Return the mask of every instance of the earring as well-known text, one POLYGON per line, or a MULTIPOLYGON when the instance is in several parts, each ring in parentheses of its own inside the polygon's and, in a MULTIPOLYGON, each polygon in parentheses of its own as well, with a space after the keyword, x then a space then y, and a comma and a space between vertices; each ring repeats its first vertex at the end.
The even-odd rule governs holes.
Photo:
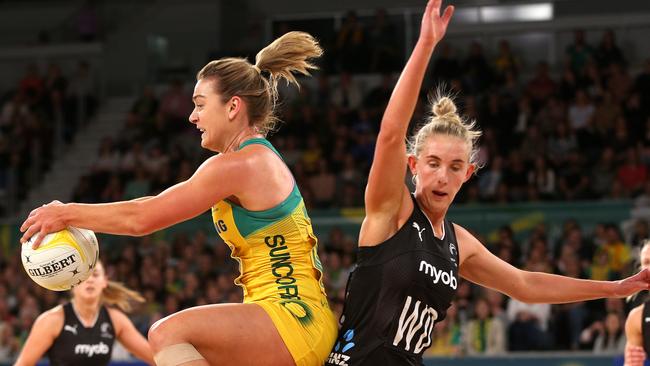
POLYGON ((414 186, 417 185, 416 178, 417 178, 417 174, 413 174, 411 178, 412 182, 414 186))

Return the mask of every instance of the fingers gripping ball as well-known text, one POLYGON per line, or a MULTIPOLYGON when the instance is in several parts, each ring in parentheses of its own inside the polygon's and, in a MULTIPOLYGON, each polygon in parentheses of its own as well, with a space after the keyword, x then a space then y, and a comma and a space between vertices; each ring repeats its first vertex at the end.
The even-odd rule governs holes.
POLYGON ((93 231, 71 227, 63 230, 46 235, 40 246, 36 250, 32 249, 33 242, 38 234, 22 245, 21 257, 24 269, 32 280, 44 288, 55 291, 64 291, 69 290, 89 277, 97 262, 99 254, 98 241, 93 231))

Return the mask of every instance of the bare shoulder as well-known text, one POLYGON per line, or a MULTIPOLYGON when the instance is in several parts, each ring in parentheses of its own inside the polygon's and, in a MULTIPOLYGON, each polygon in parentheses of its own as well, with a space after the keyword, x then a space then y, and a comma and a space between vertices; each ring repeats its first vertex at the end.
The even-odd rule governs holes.
POLYGON ((42 313, 38 318, 42 318, 46 321, 55 321, 60 320, 62 323, 64 320, 64 314, 63 305, 58 305, 42 313))
POLYGON ((39 315, 34 324, 34 327, 38 327, 48 331, 48 333, 59 334, 63 326, 65 319, 65 317, 62 305, 58 305, 53 308, 46 311, 39 315))
POLYGON ((643 311, 645 304, 641 305, 636 307, 630 311, 626 320, 625 325, 625 333, 628 345, 643 346, 642 327, 642 321, 643 311))
POLYGON ((628 325, 640 328, 641 324, 641 319, 643 312, 643 311, 645 304, 643 304, 636 307, 630 311, 626 320, 626 327, 627 329, 628 325))
POLYGON ((232 159, 236 159, 237 162, 241 164, 245 164, 250 168, 258 168, 262 166, 285 165, 281 157, 268 146, 260 144, 251 144, 242 149, 230 154, 232 159))
POLYGON ((223 168, 232 167, 247 175, 258 173, 264 173, 268 170, 275 170, 280 171, 285 169, 287 173, 289 168, 283 169, 277 169, 286 166, 281 158, 272 150, 265 145, 257 144, 251 144, 240 150, 225 154, 221 154, 213 157, 217 164, 223 168))
POLYGON ((379 205, 380 209, 375 211, 369 210, 366 204, 366 210, 365 217, 362 223, 359 236, 359 246, 374 246, 379 244, 392 237, 407 221, 413 212, 414 206, 410 193, 405 185, 404 187, 400 205, 397 207, 383 207, 379 205))
POLYGON ((230 153, 214 155, 205 160, 196 171, 195 176, 206 177, 212 178, 225 176, 236 179, 241 178, 237 175, 248 175, 253 171, 252 167, 255 166, 255 155, 244 151, 238 151, 230 153))
POLYGON ((128 317, 125 313, 118 309, 113 307, 107 307, 107 310, 115 328, 116 328, 116 333, 126 322, 130 322, 129 318, 128 317))

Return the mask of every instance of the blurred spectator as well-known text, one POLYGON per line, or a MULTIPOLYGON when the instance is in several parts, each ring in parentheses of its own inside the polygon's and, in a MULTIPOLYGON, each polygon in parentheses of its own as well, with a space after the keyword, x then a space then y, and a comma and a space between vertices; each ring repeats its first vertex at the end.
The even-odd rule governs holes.
POLYGON ((593 113, 592 119, 594 126, 599 133, 606 136, 612 133, 614 129, 615 123, 618 117, 622 115, 622 110, 619 105, 613 98, 611 92, 604 92, 601 99, 597 104, 593 113))
POLYGON ((152 87, 146 86, 143 90, 141 95, 137 98, 131 108, 129 118, 135 118, 138 125, 145 123, 151 123, 155 116, 158 110, 159 106, 159 101, 155 95, 152 87))
POLYGON ((559 175, 559 190, 560 196, 567 200, 584 199, 589 197, 589 192, 590 186, 589 177, 584 174, 584 164, 582 156, 576 151, 574 150, 569 152, 566 164, 560 172, 559 175))
POLYGON ((551 96, 547 101, 547 102, 540 110, 534 118, 534 122, 539 128, 542 136, 546 137, 552 134, 555 130, 555 126, 561 123, 565 123, 566 117, 566 107, 564 102, 556 96, 551 96))
POLYGON ((528 82, 526 91, 531 98, 534 110, 537 110, 543 106, 549 97, 550 97, 557 91, 557 84, 550 76, 548 63, 542 61, 537 65, 536 72, 532 79, 528 82))
MULTIPOLYGON (((630 264, 631 256, 629 245, 623 242, 623 239, 619 230, 614 224, 609 224, 605 226, 605 242, 596 251, 596 256, 600 257, 602 252, 607 252, 608 268, 613 272, 612 274, 614 278, 621 278, 628 269, 628 265, 630 264)), ((595 257, 594 262, 602 263, 595 257)))
POLYGON ((68 80, 64 77, 61 69, 59 65, 55 63, 51 63, 48 67, 47 73, 44 80, 44 88, 45 96, 44 100, 45 104, 45 109, 49 115, 50 118, 53 119, 63 117, 56 115, 63 112, 63 105, 65 96, 67 92, 68 80))
POLYGON ((131 180, 127 182, 124 189, 124 193, 123 200, 128 200, 136 198, 145 196, 148 194, 151 182, 147 175, 146 170, 139 166, 135 171, 135 177, 131 180))
POLYGON ((643 192, 638 196, 634 199, 634 206, 639 207, 650 207, 650 180, 647 180, 643 186, 643 192))
POLYGON ((615 34, 613 30, 609 29, 603 32, 600 44, 596 50, 595 56, 598 63, 599 67, 603 70, 615 63, 620 64, 625 64, 625 60, 623 53, 619 47, 616 43, 615 34))
POLYGON ((554 166, 563 166, 569 153, 578 149, 578 140, 575 134, 564 121, 555 125, 555 131, 548 137, 547 141, 548 147, 547 145, 548 156, 554 166))
POLYGON ((453 78, 454 79, 460 76, 461 70, 459 60, 454 56, 452 47, 449 42, 443 42, 438 47, 440 50, 436 53, 432 69, 433 81, 436 84, 440 84, 444 83, 449 84, 453 78))
POLYGON ((647 166, 640 161, 637 151, 633 148, 628 148, 626 151, 625 158, 622 165, 618 168, 617 177, 618 181, 622 184, 623 189, 626 191, 628 196, 635 195, 640 192, 647 180, 648 174, 647 166))
POLYGON ((581 341, 588 344, 593 343, 593 352, 599 354, 613 354, 617 355, 623 353, 625 346, 625 336, 623 326, 623 321, 620 314, 613 312, 609 312, 603 321, 597 321, 583 331, 581 335, 581 341))
POLYGON ((368 52, 367 48, 368 44, 366 32, 354 11, 349 11, 346 15, 340 28, 336 36, 336 46, 335 50, 338 61, 337 63, 340 71, 355 72, 361 72, 368 63, 368 52))
POLYGON ((32 63, 27 66, 25 74, 20 81, 19 86, 18 93, 23 95, 30 106, 34 106, 38 104, 42 97, 44 90, 44 81, 39 72, 37 65, 32 63))
MULTIPOLYGON (((555 306, 553 317, 555 347, 561 349, 578 350, 580 343, 580 335, 583 328, 585 320, 588 314, 588 310, 585 305, 585 301, 576 303, 562 304, 555 306)), ((562 250, 562 256, 558 262, 557 273, 567 276, 577 278, 585 278, 578 257, 570 250, 562 250)), ((569 246, 563 246, 563 248, 572 248, 569 246)))
POLYGON ((495 317, 491 315, 489 305, 486 299, 479 298, 474 301, 473 319, 469 320, 463 328, 463 348, 468 355, 476 355, 481 354, 492 355, 503 354, 506 350, 506 344, 505 325, 499 317, 495 317))
POLYGON ((605 75, 601 73, 595 61, 590 59, 585 66, 582 71, 579 75, 581 88, 585 90, 589 95, 593 97, 597 97, 601 95, 605 89, 605 75))
POLYGON ((645 131, 645 122, 646 114, 641 103, 641 96, 637 91, 633 91, 624 102, 623 109, 623 117, 618 119, 625 122, 625 127, 629 128, 631 134, 636 141, 643 140, 643 135, 645 131))
POLYGON ((624 101, 628 96, 628 94, 631 89, 633 85, 633 81, 626 69, 622 64, 614 63, 609 66, 606 83, 607 83, 607 88, 612 94, 614 99, 620 103, 624 101))
POLYGON ((314 198, 316 207, 321 208, 327 208, 331 206, 334 200, 336 189, 336 176, 330 172, 327 161, 325 159, 321 159, 318 163, 318 173, 310 178, 309 182, 311 189, 314 193, 314 198))
POLYGON ((498 185, 501 183, 503 175, 503 160, 500 156, 496 156, 490 163, 486 170, 482 172, 480 176, 478 181, 480 193, 483 198, 489 200, 494 199, 498 185))
POLYGON ((574 70, 569 66, 565 66, 561 75, 558 91, 558 96, 563 100, 574 100, 576 92, 580 86, 580 82, 574 70))
POLYGON ((80 61, 75 72, 71 77, 67 88, 68 92, 66 103, 66 113, 68 116, 68 125, 80 127, 83 124, 88 123, 87 119, 94 115, 98 106, 98 99, 97 94, 98 86, 89 63, 85 61, 80 61))
POLYGON ((356 110, 360 107, 363 100, 363 96, 360 87, 355 81, 352 75, 348 72, 342 72, 340 75, 339 82, 336 87, 333 88, 331 95, 331 104, 338 108, 342 117, 349 121, 356 115, 356 110))
POLYGON ((509 321, 508 340, 509 350, 513 351, 530 350, 543 350, 550 348, 550 341, 548 331, 548 323, 551 313, 551 306, 547 304, 527 304, 511 298, 508 303, 507 312, 509 321))
POLYGON ((526 133, 521 142, 521 146, 519 152, 525 162, 531 162, 538 158, 546 156, 546 140, 536 125, 531 125, 526 131, 526 133))
POLYGON ((124 196, 123 188, 122 183, 118 175, 114 174, 109 177, 108 183, 104 189, 101 193, 100 198, 100 202, 113 202, 121 200, 124 196))
POLYGON ((647 219, 637 219, 634 224, 630 237, 629 241, 633 247, 639 248, 644 240, 650 238, 650 228, 647 219))
POLYGON ((188 126, 187 120, 190 113, 193 108, 191 96, 185 92, 183 84, 180 80, 172 80, 168 88, 162 96, 160 102, 160 111, 164 119, 164 123, 170 126, 169 130, 174 131, 178 131, 188 126))
POLYGON ((500 81, 505 80, 505 75, 508 73, 512 73, 516 76, 519 72, 520 66, 520 61, 515 54, 511 51, 510 44, 507 40, 500 40, 498 47, 498 54, 494 62, 495 64, 495 70, 500 81))
POLYGON ((593 48, 586 42, 584 30, 580 29, 576 29, 574 32, 574 39, 573 43, 568 46, 566 51, 569 62, 574 72, 580 72, 587 63, 588 61, 592 60, 594 52, 593 48))
POLYGON ((528 185, 525 164, 520 154, 514 152, 509 156, 509 161, 504 171, 503 182, 508 186, 510 198, 515 201, 519 201, 524 199, 527 185, 528 185))
POLYGON ((553 266, 551 262, 549 253, 546 242, 543 238, 535 238, 530 243, 525 264, 524 265, 524 269, 533 272, 542 272, 551 273, 553 270, 553 266))
POLYGON ((364 107, 369 111, 369 116, 374 120, 380 120, 383 114, 393 89, 395 82, 391 73, 384 73, 381 77, 381 83, 376 87, 371 89, 365 96, 363 102, 364 107))
POLYGON ((492 82, 492 71, 484 55, 483 48, 479 42, 475 41, 471 43, 469 53, 467 57, 463 62, 461 68, 464 82, 467 86, 469 92, 474 93, 479 93, 485 91, 492 82))
POLYGON ((20 344, 14 335, 14 331, 13 326, 9 323, 4 322, 0 322, 0 362, 9 362, 16 357, 20 350, 20 344))
POLYGON ((29 123, 33 118, 32 114, 25 98, 24 93, 17 92, 4 103, 0 116, 0 129, 7 131, 19 125, 29 123))
POLYGON ((423 353, 427 356, 460 356, 462 352, 462 325, 458 318, 456 304, 453 302, 447 310, 446 318, 437 323, 432 333, 432 345, 423 353))
POLYGON ((387 72, 399 69, 401 60, 400 43, 398 37, 399 35, 395 26, 391 21, 385 9, 378 9, 375 14, 374 23, 368 28, 368 37, 371 50, 370 69, 371 72, 387 72))

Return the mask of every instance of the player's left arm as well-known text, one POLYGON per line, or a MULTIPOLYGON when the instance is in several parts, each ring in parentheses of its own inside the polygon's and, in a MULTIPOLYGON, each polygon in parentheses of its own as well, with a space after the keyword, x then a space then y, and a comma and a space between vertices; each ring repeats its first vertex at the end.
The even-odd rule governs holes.
POLYGON ((117 309, 109 309, 109 313, 114 326, 116 336, 120 343, 132 354, 139 359, 143 360, 150 365, 155 365, 153 358, 153 354, 147 340, 141 335, 127 316, 117 309))
POLYGON ((47 311, 40 315, 35 321, 31 329, 28 337, 14 365, 15 366, 31 366, 36 365, 39 360, 43 357, 53 344, 64 325, 64 316, 62 306, 59 305, 53 309, 47 311))
POLYGON ((525 271, 518 269, 489 252, 475 237, 459 225, 455 225, 460 254, 460 275, 470 281, 499 291, 511 297, 526 303, 566 303, 608 297, 625 297, 641 290, 648 289, 650 281, 650 274, 647 270, 643 270, 635 275, 619 281, 598 281, 578 279, 546 273, 525 271))

